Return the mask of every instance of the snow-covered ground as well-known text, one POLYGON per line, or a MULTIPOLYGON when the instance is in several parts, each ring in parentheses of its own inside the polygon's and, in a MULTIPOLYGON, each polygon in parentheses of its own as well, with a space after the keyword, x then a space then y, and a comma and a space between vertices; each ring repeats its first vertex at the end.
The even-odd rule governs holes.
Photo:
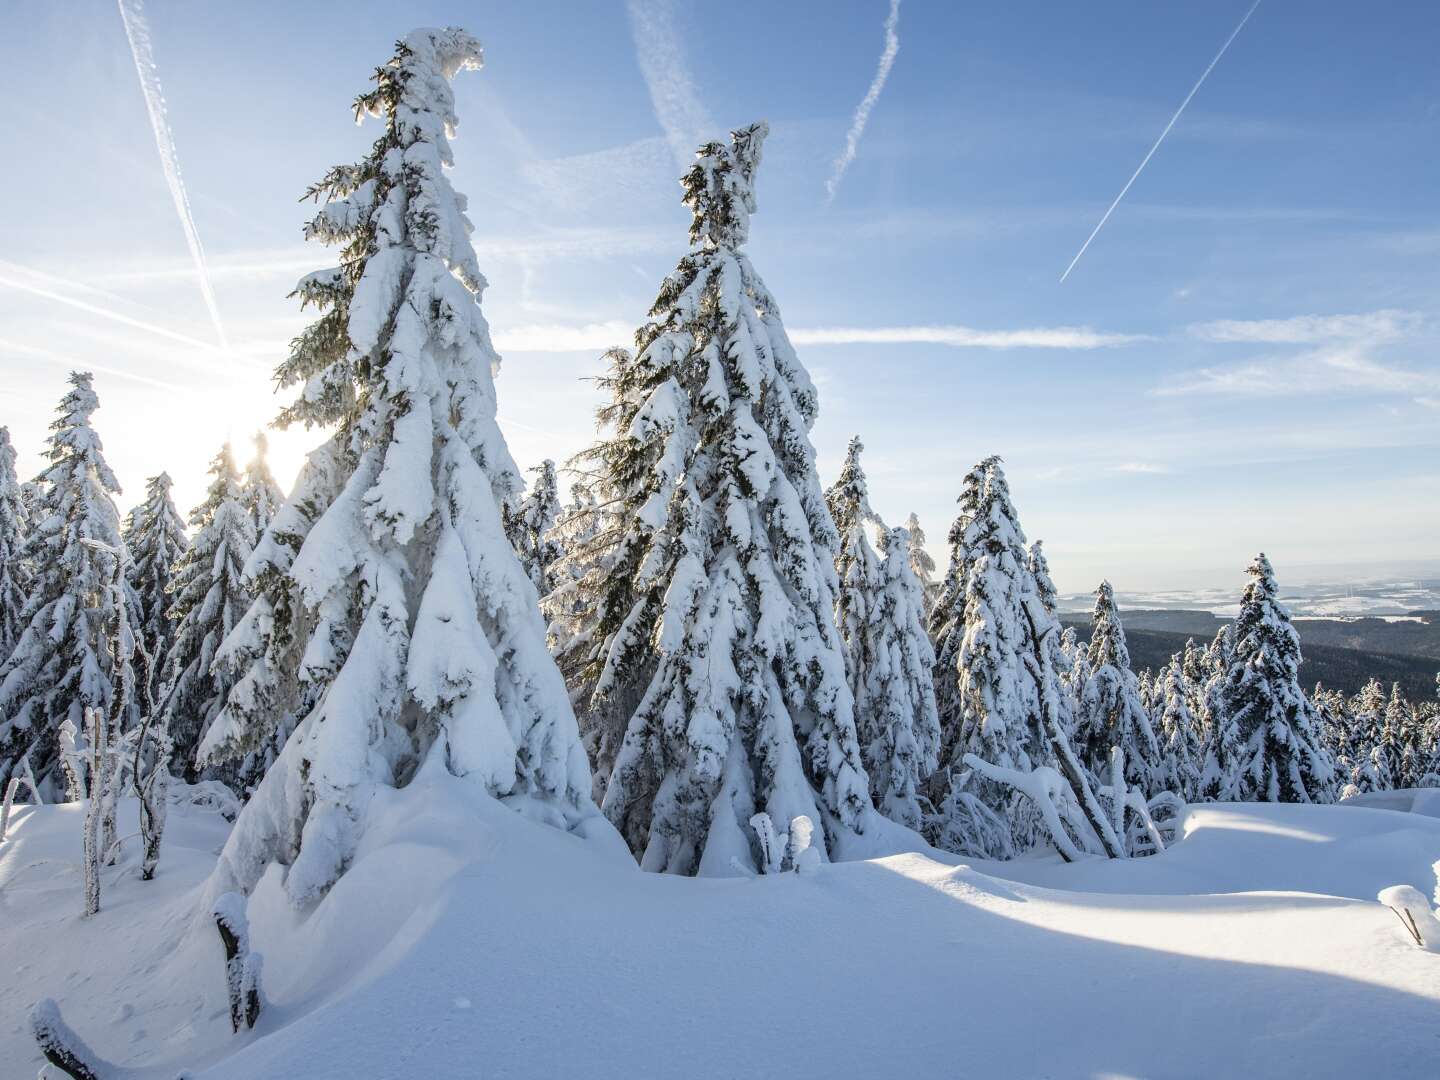
POLYGON ((696 880, 642 874, 613 852, 527 821, 445 776, 385 793, 355 864, 325 900, 302 918, 287 908, 273 870, 249 902, 252 940, 265 955, 264 988, 271 1002, 253 1034, 230 1035, 218 936, 199 908, 203 882, 229 826, 214 812, 175 806, 157 881, 142 884, 131 862, 107 872, 101 915, 80 919, 80 807, 19 808, 0 857, 0 1073, 8 1080, 40 1069, 25 1017, 36 998, 56 997, 67 1020, 100 1055, 145 1077, 381 1077, 997 1077, 1434 1076, 1440 1056, 1440 957, 1412 947, 1375 893, 1396 883, 1434 892, 1440 819, 1369 807, 1204 806, 1189 813, 1184 840, 1160 857, 1127 863, 1031 861, 963 866, 932 852, 826 866, 812 876, 696 880))

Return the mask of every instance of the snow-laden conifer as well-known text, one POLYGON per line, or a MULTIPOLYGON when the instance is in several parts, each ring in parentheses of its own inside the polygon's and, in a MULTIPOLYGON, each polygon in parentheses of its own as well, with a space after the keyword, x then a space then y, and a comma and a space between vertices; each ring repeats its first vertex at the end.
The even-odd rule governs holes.
POLYGON ((279 601, 290 603, 283 653, 300 658, 292 680, 269 671, 242 676, 244 703, 204 746, 207 754, 260 737, 243 719, 269 694, 274 717, 294 716, 295 729, 237 821, 209 891, 249 891, 272 860, 288 864, 285 891, 298 904, 320 897, 350 864, 378 790, 407 783, 420 769, 447 770, 529 814, 561 828, 583 828, 595 819, 588 771, 561 676, 549 654, 534 592, 504 533, 500 507, 519 490, 518 473, 497 424, 493 373, 499 362, 478 302, 486 283, 476 262, 464 201, 445 177, 455 120, 451 76, 480 66, 481 48, 471 35, 454 28, 407 34, 356 104, 356 116, 377 116, 385 126, 369 154, 356 165, 336 167, 311 191, 325 203, 306 230, 310 239, 342 245, 340 266, 302 278, 297 293, 324 314, 299 336, 277 375, 279 384, 302 388, 280 420, 337 427, 327 465, 302 483, 270 528, 251 569, 284 577, 232 634, 236 652, 265 667, 279 601), (296 535, 286 513, 311 483, 337 491, 301 528, 298 551, 276 555, 296 535))
POLYGON ((173 763, 190 783, 200 775, 195 753, 208 727, 219 713, 232 682, 231 673, 213 663, 221 642, 232 632, 253 598, 241 574, 255 546, 254 520, 229 442, 212 461, 210 472, 213 478, 204 500, 193 510, 188 521, 195 531, 193 541, 176 566, 171 587, 172 602, 167 614, 175 630, 164 681, 165 690, 160 708, 163 725, 173 741, 173 763))
POLYGON ((254 527, 254 533, 257 538, 263 535, 285 500, 284 492, 275 480, 268 464, 268 439, 262 430, 253 436, 254 454, 244 470, 243 485, 243 501, 250 514, 254 527))
POLYGON ((129 515, 125 540, 132 559, 126 572, 138 602, 140 613, 139 635, 149 657, 154 692, 159 697, 168 669, 168 657, 174 633, 174 625, 170 616, 172 579, 180 559, 189 546, 185 526, 171 499, 172 480, 166 472, 148 479, 145 498, 129 515))
POLYGON ((935 561, 927 549, 927 537, 921 526, 917 515, 912 511, 906 520, 905 527, 909 541, 909 555, 910 567, 921 587, 925 605, 924 613, 927 623, 941 588, 941 584, 935 577, 937 569, 935 561))
POLYGON ((910 566, 909 536, 903 528, 883 533, 883 554, 869 622, 863 630, 866 637, 864 681, 856 705, 858 733, 876 807, 891 819, 918 830, 924 822, 919 796, 920 782, 937 768, 940 736, 933 681, 934 654, 923 628, 924 593, 910 566))
POLYGON ((824 495, 839 538, 835 562, 837 585, 834 615, 844 657, 847 678, 857 711, 857 730, 871 660, 869 627, 874 617, 880 583, 879 562, 867 536, 867 527, 878 520, 869 502, 868 490, 860 456, 864 448, 858 437, 851 437, 838 480, 824 495))
MULTIPOLYGON (((951 530, 952 558, 943 600, 931 622, 942 622, 940 640, 953 659, 947 662, 942 653, 936 671, 937 701, 943 690, 956 712, 941 715, 942 736, 948 748, 941 755, 951 785, 931 831, 941 845, 972 855, 1006 856, 1031 846, 1041 826, 1035 805, 1014 788, 994 779, 1008 771, 1023 774, 1055 760, 1053 736, 1045 721, 1041 700, 1058 703, 1062 688, 1045 649, 1050 634, 1059 635, 1058 625, 1047 611, 1030 568, 1030 558, 998 457, 984 460, 967 477, 961 500, 961 516, 951 530), (995 767, 988 771, 960 769, 968 754, 995 767)), ((1056 710, 1055 727, 1064 728, 1056 710)))
POLYGON ((90 421, 99 404, 90 373, 74 372, 69 379, 71 388, 58 405, 47 452, 49 465, 41 475, 41 489, 29 516, 33 524, 20 555, 35 568, 21 617, 24 627, 10 656, 0 667, 0 786, 25 758, 42 785, 63 783, 57 768, 58 729, 67 719, 80 729, 87 706, 118 718, 118 728, 134 720, 134 700, 112 701, 117 688, 136 685, 113 661, 106 632, 117 616, 113 606, 117 593, 127 608, 121 623, 127 627, 138 624, 138 606, 128 585, 112 589, 117 559, 126 559, 114 497, 120 486, 104 458, 101 442, 90 421))
POLYGON ((1160 748, 1162 768, 1156 779, 1158 788, 1170 791, 1187 801, 1195 800, 1198 792, 1201 765, 1199 726, 1191 708, 1192 693, 1186 681, 1183 653, 1175 653, 1158 680, 1156 736, 1164 742, 1160 748))
POLYGON ((261 537, 243 571, 244 584, 256 597, 232 633, 219 646, 214 664, 233 681, 223 707, 201 739, 196 763, 219 774, 242 794, 257 785, 287 741, 299 718, 310 712, 324 687, 322 683, 302 680, 301 671, 312 622, 289 570, 311 529, 336 498, 345 478, 345 454, 339 437, 332 437, 308 455, 291 493, 261 537))
POLYGON ((1138 679, 1131 668, 1128 647, 1110 583, 1104 580, 1096 590, 1090 641, 1087 654, 1088 678, 1079 698, 1074 738, 1077 752, 1095 777, 1107 777, 1113 750, 1118 747, 1124 754, 1127 784, 1151 795, 1162 789, 1163 779, 1159 745, 1142 699, 1138 679))
POLYGON ((631 353, 612 353, 605 438, 590 454, 623 529, 611 544, 604 594, 598 599, 596 707, 635 702, 603 804, 647 870, 725 874, 759 865, 759 841, 747 824, 761 810, 778 823, 805 816, 822 826, 815 839, 833 858, 873 812, 854 727, 853 706, 833 617, 837 536, 817 478, 809 432, 818 411, 816 390, 788 341, 777 306, 742 250, 755 206, 754 178, 767 128, 763 123, 733 131, 730 144, 705 144, 682 182, 692 216, 691 249, 665 282, 631 353))
POLYGON ((941 762, 954 760, 954 745, 959 736, 963 707, 959 674, 959 657, 965 634, 968 577, 977 557, 977 551, 967 540, 967 530, 980 509, 988 467, 999 459, 988 458, 976 464, 966 475, 958 498, 959 512, 949 532, 950 556, 946 574, 931 610, 927 627, 936 654, 935 693, 942 734, 941 762))
POLYGON ((535 483, 513 510, 507 507, 505 513, 506 531, 526 573, 540 596, 546 595, 556 583, 554 576, 555 567, 564 554, 557 540, 550 535, 561 513, 555 464, 548 459, 535 469, 535 483))
POLYGON ((1334 764, 1320 741, 1320 721, 1299 682, 1298 671, 1301 660, 1299 640, 1287 610, 1278 600, 1278 589, 1269 560, 1261 552, 1248 569, 1251 580, 1244 593, 1234 628, 1230 667, 1219 696, 1240 741, 1229 798, 1244 801, 1328 802, 1334 799, 1334 764))
POLYGON ((23 613, 29 589, 30 567, 22 553, 28 528, 28 514, 16 473, 16 454, 11 442, 8 428, 0 426, 0 663, 7 659, 24 629, 23 613))

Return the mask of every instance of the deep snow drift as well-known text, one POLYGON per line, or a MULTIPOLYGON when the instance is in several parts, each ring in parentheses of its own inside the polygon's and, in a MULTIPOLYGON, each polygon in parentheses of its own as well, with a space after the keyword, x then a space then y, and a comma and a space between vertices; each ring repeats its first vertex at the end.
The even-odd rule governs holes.
POLYGON ((274 867, 249 902, 252 943, 265 954, 264 990, 271 1002, 253 1033, 230 1035, 219 936, 200 908, 202 884, 229 827, 214 811, 175 805, 156 882, 141 883, 131 859, 106 872, 102 914, 80 919, 80 805, 18 809, 0 854, 0 1074, 31 1077, 41 1067, 25 1018, 33 1001, 52 996, 97 1054, 144 1077, 266 1078, 482 1076, 501 1077, 1246 1076, 1433 1076, 1440 1056, 1440 957, 1409 945, 1394 914, 1373 900, 1381 887, 1408 883, 1431 895, 1440 851, 1440 819, 1361 807, 1207 805, 1190 811, 1184 840, 1156 859, 1066 865, 1046 859, 961 866, 935 852, 824 866, 815 875, 744 879, 686 879, 643 874, 609 849, 528 822, 463 782, 441 775, 381 795, 356 864, 304 918, 289 909, 274 867))

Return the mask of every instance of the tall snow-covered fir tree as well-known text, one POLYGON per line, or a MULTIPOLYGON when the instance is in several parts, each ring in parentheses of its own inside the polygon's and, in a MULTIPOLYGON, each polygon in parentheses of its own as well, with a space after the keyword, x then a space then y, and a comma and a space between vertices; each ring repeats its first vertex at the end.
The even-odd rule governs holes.
POLYGON ((866 634, 864 681, 856 702, 857 729, 876 807, 889 818, 919 831, 923 824, 923 809, 918 796, 921 782, 938 766, 940 734, 933 684, 934 653, 923 627, 924 598, 921 585, 911 569, 909 536, 903 528, 885 531, 882 542, 883 554, 866 634))
POLYGON ((1124 755, 1126 782, 1151 796, 1161 790, 1164 780, 1160 749, 1141 695, 1137 678, 1131 667, 1128 647, 1110 583, 1104 580, 1096 590, 1089 647, 1087 655, 1088 678, 1078 701, 1074 744, 1083 764, 1102 782, 1108 781, 1112 751, 1118 747, 1124 755))
POLYGON ((937 701, 943 692, 954 703, 951 714, 941 713, 942 759, 949 785, 929 830, 939 845, 967 854, 1000 857, 1027 848, 1037 836, 1036 809, 1018 793, 960 765, 969 753, 997 767, 1025 772, 1055 760, 1050 738, 1041 726, 1041 699, 1057 701, 1062 691, 1058 677, 1050 664, 1030 666, 1038 656, 1036 634, 1059 636, 1060 630, 1047 610, 1030 567, 1030 558, 998 457, 979 463, 967 477, 961 498, 961 515, 951 530, 952 556, 944 598, 931 620, 940 622, 942 647, 936 669, 937 701))
POLYGON ((111 695, 135 689, 128 662, 118 671, 111 655, 111 631, 118 617, 124 633, 139 622, 133 590, 121 579, 122 612, 116 612, 112 584, 127 558, 113 496, 120 490, 90 419, 99 406, 90 373, 73 372, 52 424, 41 490, 30 515, 33 525, 20 555, 35 568, 21 619, 25 628, 0 673, 0 787, 26 755, 37 778, 58 790, 57 743, 59 727, 68 720, 84 731, 84 708, 93 706, 120 719, 122 728, 134 720, 134 701, 114 703, 111 695))
POLYGON ((835 597, 835 618, 845 662, 847 680, 856 704, 857 722, 870 664, 869 648, 872 642, 868 631, 874 615, 880 581, 879 562, 866 535, 868 525, 878 520, 870 505, 865 476, 860 461, 863 445, 858 437, 851 437, 838 481, 825 493, 826 502, 839 537, 835 566, 838 586, 835 597))
POLYGON ((864 447, 858 438, 851 438, 839 478, 825 496, 841 541, 836 558, 837 588, 835 612, 855 708, 856 728, 876 807, 888 817, 916 830, 922 826, 922 810, 918 795, 919 783, 936 769, 939 732, 933 685, 934 654, 923 628, 925 603, 921 586, 910 567, 911 551, 905 530, 881 530, 885 561, 878 560, 867 536, 867 528, 877 525, 860 459, 864 447))
POLYGON ((730 144, 706 143, 681 183, 691 212, 690 249, 666 281, 636 339, 637 353, 612 352, 602 441, 589 456, 623 527, 611 544, 603 592, 595 601, 598 679, 593 705, 635 702, 602 805, 647 870, 729 874, 762 863, 759 841, 747 824, 762 811, 782 830, 801 814, 822 828, 815 835, 832 858, 874 815, 855 731, 853 705, 834 622, 836 531, 822 496, 809 435, 817 413, 816 390, 789 343, 777 306, 743 251, 755 205, 754 179, 767 129, 763 123, 733 131, 730 144))
POLYGON ((1199 726, 1191 707, 1193 695, 1186 681, 1183 653, 1176 653, 1161 673, 1158 693, 1156 736, 1163 741, 1161 748, 1161 772, 1156 778, 1157 788, 1171 791, 1186 801, 1194 800, 1198 793, 1201 764, 1199 726))
POLYGON ((940 592, 941 584, 935 577, 937 568, 934 559, 926 548, 927 538, 915 513, 911 511, 905 523, 908 538, 910 567, 921 587, 925 603, 924 614, 928 624, 929 615, 940 592))
POLYGON ((528 576, 540 596, 546 595, 556 583, 554 576, 555 566, 564 555, 559 544, 550 534, 561 514, 555 463, 548 459, 533 470, 536 476, 534 485, 512 510, 508 506, 505 511, 506 531, 528 576))
POLYGON ((212 481, 203 502, 194 509, 188 521, 195 530, 192 542, 176 566, 171 586, 172 602, 167 614, 174 629, 160 711, 173 742, 173 767, 192 783, 199 775, 195 753, 208 727, 219 713, 232 682, 230 673, 213 663, 221 642, 232 632, 253 598, 241 574, 255 546, 254 520, 229 442, 225 444, 210 466, 212 481))
POLYGON ((1335 791, 1334 763, 1320 740, 1320 721, 1299 682, 1300 643, 1287 611, 1278 599, 1278 589, 1270 561, 1261 552, 1248 569, 1251 580, 1244 593, 1238 617, 1234 623, 1230 667, 1220 692, 1226 715, 1235 726, 1239 742, 1228 797, 1240 801, 1333 802, 1335 791))
POLYGON ((129 515, 125 539, 131 558, 127 573, 140 609, 139 636, 150 658, 152 693, 159 702, 168 670, 168 657, 174 634, 174 624, 170 615, 172 579, 179 561, 189 547, 185 526, 171 499, 172 479, 164 472, 148 479, 145 498, 129 515))
POLYGON ((292 556, 263 545, 251 565, 257 576, 282 575, 222 649, 228 663, 246 655, 265 670, 243 674, 232 696, 244 699, 221 717, 204 748, 207 759, 274 736, 246 730, 246 719, 267 695, 271 717, 293 717, 294 730, 237 821, 209 887, 212 893, 252 888, 271 861, 286 865, 285 890, 296 904, 316 899, 344 873, 364 832, 375 791, 409 782, 422 769, 463 778, 540 821, 582 832, 597 821, 584 754, 561 676, 549 654, 535 594, 504 533, 500 507, 519 489, 519 476, 497 425, 493 374, 499 362, 478 302, 486 283, 476 263, 464 201, 445 176, 456 119, 450 78, 481 63, 480 43, 460 29, 420 29, 407 35, 356 103, 356 115, 379 117, 384 129, 363 161, 333 169, 311 192, 326 202, 307 228, 307 238, 342 245, 339 267, 308 275, 297 288, 303 303, 323 310, 276 372, 281 387, 301 386, 298 399, 281 413, 281 424, 336 425, 328 462, 300 484, 266 537, 298 540, 292 556), (267 666, 273 648, 299 660, 292 680, 267 666), (290 603, 283 644, 273 642, 278 601, 290 603), (304 523, 286 519, 295 499, 315 498, 304 523))
POLYGON ((244 472, 243 483, 243 500, 252 520, 256 538, 262 536, 286 499, 284 493, 272 475, 268 462, 268 439, 261 430, 253 436, 254 453, 244 472))
POLYGON ((7 658, 24 629, 23 613, 29 590, 30 566, 21 553, 29 527, 27 509, 24 503, 16 471, 16 454, 11 442, 8 428, 0 426, 0 662, 7 658))

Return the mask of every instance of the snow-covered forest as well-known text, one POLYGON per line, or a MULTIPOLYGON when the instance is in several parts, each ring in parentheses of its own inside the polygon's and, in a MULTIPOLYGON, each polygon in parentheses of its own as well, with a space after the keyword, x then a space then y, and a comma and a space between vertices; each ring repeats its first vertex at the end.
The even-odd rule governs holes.
POLYGON ((885 522, 874 508, 861 430, 836 475, 822 476, 810 434, 825 403, 746 244, 763 227, 765 121, 698 147, 677 191, 692 221, 632 338, 606 352, 589 449, 525 470, 512 458, 497 411, 505 389, 466 206, 447 170, 464 151, 451 83, 482 67, 480 42, 462 30, 408 33, 356 101, 359 159, 327 170, 310 189, 315 266, 293 294, 313 319, 276 366, 277 427, 311 432, 314 448, 288 494, 270 473, 265 447, 216 446, 203 502, 177 508, 164 472, 125 502, 103 448, 141 418, 108 415, 88 371, 60 386, 42 473, 22 479, 7 429, 0 432, 0 947, 12 973, 0 996, 0 1073, 75 1077, 953 1075, 1427 1075, 1440 982, 1440 928, 1423 893, 1439 892, 1440 697, 1416 701, 1374 679, 1357 695, 1300 683, 1301 639, 1279 595, 1286 568, 1255 554, 1234 620, 1155 670, 1135 670, 1111 582, 1097 583, 1089 640, 1063 625, 1041 540, 1028 537, 999 456, 935 481, 956 501, 939 562, 916 515, 885 522))

